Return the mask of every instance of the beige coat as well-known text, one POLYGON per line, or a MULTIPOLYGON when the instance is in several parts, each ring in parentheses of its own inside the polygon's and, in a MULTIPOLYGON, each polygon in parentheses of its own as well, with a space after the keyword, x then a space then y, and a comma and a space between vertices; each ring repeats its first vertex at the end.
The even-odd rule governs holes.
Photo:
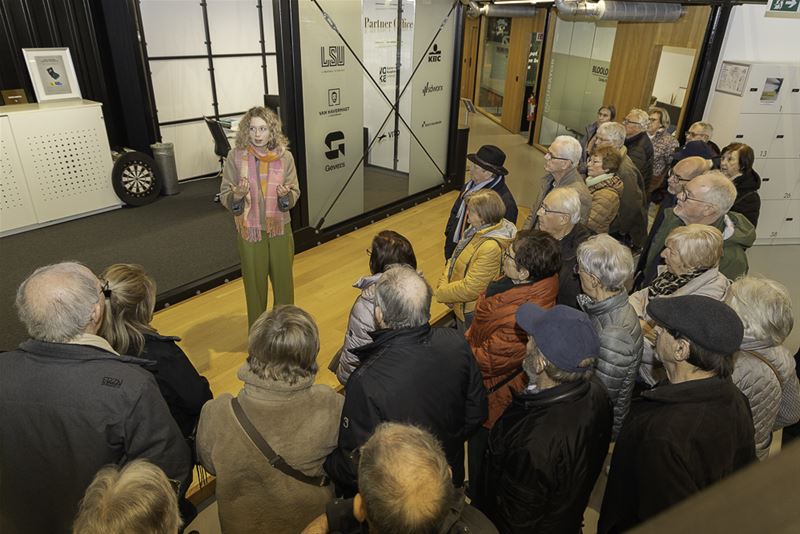
MULTIPOLYGON (((239 425, 231 406, 231 396, 226 394, 207 403, 202 410, 197 433, 197 451, 199 460, 206 469, 217 477, 216 494, 222 531, 228 534, 249 533, 296 534, 316 517, 324 512, 326 503, 333 499, 332 487, 315 487, 292 478, 272 467, 239 425)), ((345 399, 328 386, 314 385, 314 375, 293 385, 255 376, 245 362, 237 376, 246 383, 237 398, 246 414, 275 452, 283 457, 289 465, 309 476, 322 475, 324 458, 336 447, 341 411, 345 399)))
POLYGON ((596 233, 609 233, 609 228, 611 223, 617 215, 624 186, 621 180, 615 176, 611 176, 610 178, 588 187, 592 197, 590 214, 586 226, 596 233))

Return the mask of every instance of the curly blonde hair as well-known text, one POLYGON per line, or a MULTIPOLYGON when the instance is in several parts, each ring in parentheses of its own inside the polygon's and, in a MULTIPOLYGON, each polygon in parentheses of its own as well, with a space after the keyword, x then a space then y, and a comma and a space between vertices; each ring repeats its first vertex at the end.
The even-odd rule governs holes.
POLYGON ((235 141, 236 148, 241 149, 246 149, 250 144, 249 130, 251 120, 256 117, 264 120, 270 133, 270 137, 267 141, 266 148, 271 151, 279 149, 286 149, 289 143, 288 138, 282 133, 282 125, 279 117, 273 110, 261 106, 257 106, 248 110, 244 116, 240 119, 239 126, 235 141))

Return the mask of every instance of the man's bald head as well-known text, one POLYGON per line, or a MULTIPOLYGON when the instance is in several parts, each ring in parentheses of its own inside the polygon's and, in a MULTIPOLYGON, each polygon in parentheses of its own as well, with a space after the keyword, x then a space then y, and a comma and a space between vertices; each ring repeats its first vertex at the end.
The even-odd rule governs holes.
POLYGON ((430 320, 430 308, 432 296, 432 290, 423 277, 412 268, 406 265, 397 265, 384 272, 377 284, 375 294, 376 306, 381 310, 383 327, 394 329, 423 326, 430 320))
POLYGON ((693 156, 682 159, 674 165, 668 179, 668 189, 671 194, 677 194, 681 189, 683 184, 704 173, 710 168, 710 161, 698 156, 693 156))
POLYGON ((437 532, 455 498, 450 469, 441 444, 428 431, 409 425, 394 423, 383 423, 377 427, 373 435, 362 448, 358 471, 358 486, 370 532, 437 532))
POLYGON ((100 300, 99 280, 87 267, 75 262, 66 262, 38 268, 19 286, 15 302, 19 317, 32 338, 46 342, 63 343, 91 330, 96 333, 95 317, 100 300))

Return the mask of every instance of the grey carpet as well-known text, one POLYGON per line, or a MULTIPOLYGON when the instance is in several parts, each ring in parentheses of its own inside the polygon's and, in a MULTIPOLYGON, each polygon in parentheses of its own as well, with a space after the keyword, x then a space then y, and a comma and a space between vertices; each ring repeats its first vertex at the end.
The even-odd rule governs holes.
POLYGON ((0 290, 0 349, 10 350, 27 336, 17 318, 14 303, 16 289, 23 279, 39 266, 66 260, 78 260, 99 274, 108 264, 120 262, 140 263, 157 282, 159 295, 239 264, 233 220, 224 208, 211 200, 219 187, 219 178, 180 184, 180 195, 159 198, 154 204, 136 208, 128 207, 0 239, 0 271, 3 275, 0 290))

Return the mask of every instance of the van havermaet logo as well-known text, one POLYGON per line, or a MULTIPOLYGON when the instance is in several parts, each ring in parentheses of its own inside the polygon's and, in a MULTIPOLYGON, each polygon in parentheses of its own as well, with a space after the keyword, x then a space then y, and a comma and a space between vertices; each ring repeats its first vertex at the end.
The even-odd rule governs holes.
POLYGON ((426 83, 422 90, 423 96, 427 96, 428 93, 439 92, 443 91, 443 85, 439 84, 431 84, 430 82, 426 82, 426 83))
POLYGON ((345 47, 342 45, 338 46, 321 46, 321 67, 325 68, 341 66, 345 66, 345 47))

